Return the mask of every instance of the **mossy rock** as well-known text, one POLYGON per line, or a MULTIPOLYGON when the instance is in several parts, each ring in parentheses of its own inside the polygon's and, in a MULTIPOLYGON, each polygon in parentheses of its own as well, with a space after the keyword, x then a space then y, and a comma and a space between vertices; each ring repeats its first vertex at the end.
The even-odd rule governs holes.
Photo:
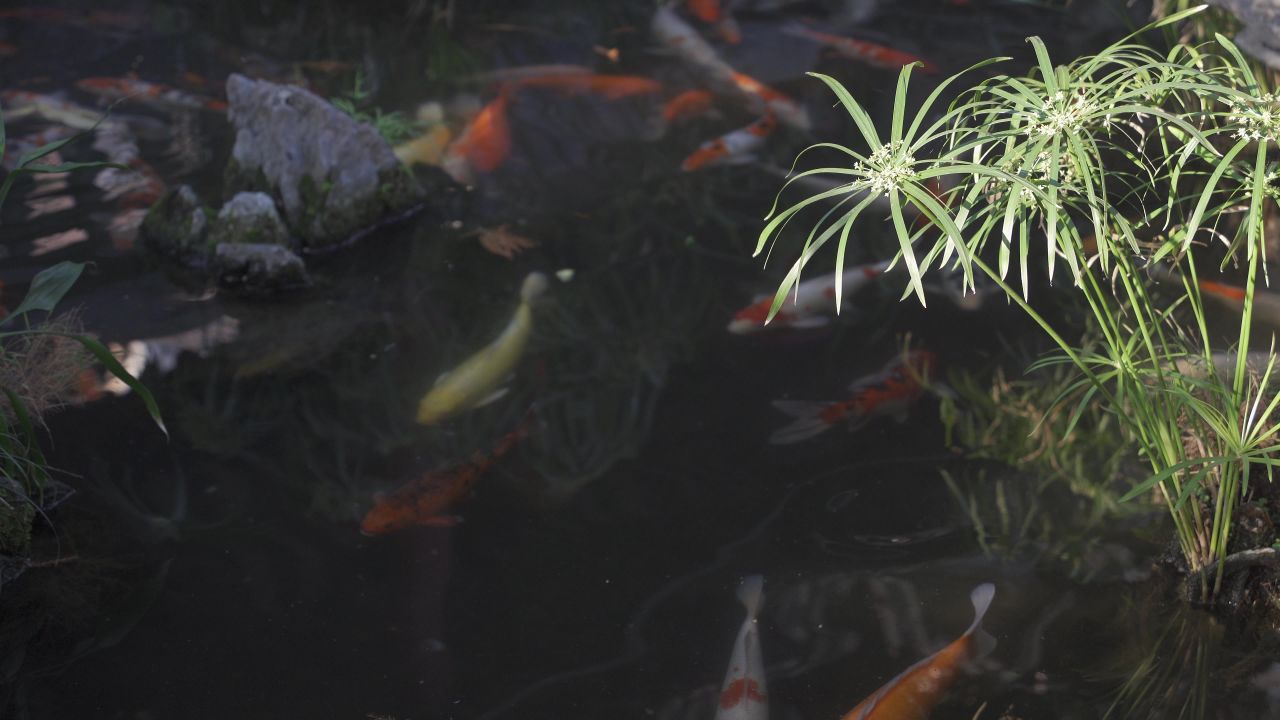
POLYGON ((229 117, 235 127, 236 139, 224 179, 227 191, 255 190, 267 192, 276 202, 290 233, 299 239, 304 250, 323 250, 342 245, 370 228, 406 212, 423 201, 425 193, 410 174, 406 173, 391 149, 371 124, 358 122, 323 99, 302 88, 274 84, 234 74, 228 78, 229 117))
POLYGON ((156 253, 178 260, 187 265, 202 266, 207 262, 210 250, 207 240, 209 221, 207 211, 189 185, 182 185, 165 193, 148 211, 142 223, 142 234, 145 247, 156 253))
POLYGON ((210 229, 208 243, 215 248, 220 245, 238 243, 276 245, 284 247, 289 246, 289 233, 278 213, 271 197, 261 192, 243 192, 237 194, 220 209, 210 229))

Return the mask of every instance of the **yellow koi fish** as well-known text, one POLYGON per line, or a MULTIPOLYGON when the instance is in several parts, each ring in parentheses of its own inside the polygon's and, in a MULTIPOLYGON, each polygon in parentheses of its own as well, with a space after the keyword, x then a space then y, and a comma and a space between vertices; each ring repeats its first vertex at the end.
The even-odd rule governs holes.
POLYGON ((448 417, 496 398, 503 392, 498 388, 515 367, 526 347, 532 328, 532 305, 547 288, 548 282, 545 275, 535 272, 527 276, 521 288, 521 302, 503 332, 488 345, 453 369, 440 376, 432 389, 420 402, 416 421, 423 424, 435 424, 448 417))

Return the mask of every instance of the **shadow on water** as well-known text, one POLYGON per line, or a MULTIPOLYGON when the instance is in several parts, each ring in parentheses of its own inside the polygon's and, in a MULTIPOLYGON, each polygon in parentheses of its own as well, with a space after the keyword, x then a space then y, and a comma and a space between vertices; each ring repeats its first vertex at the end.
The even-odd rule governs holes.
MULTIPOLYGON (((0 81, 10 144, 19 149, 77 128, 98 112, 85 77, 144 78, 204 99, 193 107, 150 103, 137 91, 112 109, 109 140, 66 146, 62 161, 115 159, 164 189, 188 182, 205 198, 220 196, 233 134, 218 106, 229 72, 306 86, 372 117, 435 100, 453 125, 495 100, 495 77, 539 65, 655 79, 663 92, 606 99, 549 85, 512 100, 512 161, 472 184, 455 182, 435 167, 414 170, 431 192, 426 208, 347 247, 305 257, 310 287, 267 299, 238 297, 142 252, 137 231, 158 190, 87 172, 18 182, 4 214, 0 299, 10 308, 37 270, 60 259, 94 262, 71 296, 87 328, 118 347, 154 391, 172 435, 161 437, 133 397, 95 386, 78 406, 48 417, 47 455, 74 496, 48 506, 15 579, 0 566, 0 715, 20 717, 316 717, 357 718, 712 717, 742 608, 733 595, 742 576, 765 576, 759 626, 774 718, 840 717, 900 672, 961 636, 974 618, 969 592, 988 581, 997 589, 985 626, 1000 642, 993 654, 975 658, 930 718, 1263 717, 1280 707, 1280 666, 1267 664, 1263 630, 1228 627, 1146 588, 1159 544, 1134 532, 1150 525, 1045 474, 1034 479, 958 446, 995 423, 947 424, 945 390, 921 391, 850 432, 842 421, 793 446, 768 442, 790 420, 774 401, 837 403, 856 379, 882 375, 906 347, 932 350, 963 399, 987 394, 990 371, 1026 342, 1026 327, 996 302, 974 309, 897 304, 901 282, 871 285, 849 299, 845 315, 808 327, 736 336, 724 328, 756 292, 770 292, 784 270, 749 257, 783 169, 812 138, 848 138, 849 129, 805 70, 837 74, 884 120, 893 75, 797 40, 796 23, 861 29, 867 38, 898 39, 952 69, 999 51, 1026 61, 1025 35, 1043 33, 1057 54, 1079 53, 1117 35, 1124 25, 1093 2, 1071 10, 1027 3, 738 2, 741 45, 713 41, 726 62, 791 94, 813 115, 812 133, 784 127, 750 161, 679 172, 694 148, 756 119, 747 104, 729 98, 688 123, 654 126, 675 90, 698 90, 697 73, 649 36, 653 2, 458 3, 438 0, 364 7, 347 3, 121 3, 109 10, 72 2, 0 11, 0 81), (525 277, 537 270, 553 278, 532 312, 530 337, 500 398, 429 426, 415 421, 421 397, 513 321, 525 277), (360 535, 364 514, 402 489, 481 465, 517 427, 526 436, 474 477, 460 501, 398 533, 360 535), (485 247, 498 227, 531 242, 485 247)), ((884 258, 894 239, 869 223, 849 265, 884 258)))

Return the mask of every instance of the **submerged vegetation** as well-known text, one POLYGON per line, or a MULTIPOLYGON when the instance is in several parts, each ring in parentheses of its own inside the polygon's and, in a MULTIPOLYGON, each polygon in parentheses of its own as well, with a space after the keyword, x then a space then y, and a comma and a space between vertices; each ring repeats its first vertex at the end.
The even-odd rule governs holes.
POLYGON ((1117 420, 1096 404, 1087 405, 1080 417, 1072 417, 1072 404, 1061 401, 1062 390, 1075 382, 1067 366, 1059 365, 1023 378, 1011 378, 1002 366, 989 376, 968 371, 951 372, 948 382, 955 394, 943 397, 941 410, 949 444, 973 460, 989 461, 1009 467, 1011 472, 984 463, 963 473, 941 470, 949 490, 968 516, 983 552, 1013 559, 1026 557, 1063 568, 1073 579, 1088 580, 1109 569, 1107 524, 1148 511, 1138 503, 1120 503, 1128 477, 1135 471, 1134 444, 1116 431, 1117 420))
POLYGON ((333 105, 357 121, 372 125, 388 144, 394 145, 411 138, 421 129, 418 123, 399 111, 384 112, 381 108, 375 107, 370 111, 365 109, 372 93, 365 85, 363 69, 357 67, 354 73, 353 86, 346 95, 331 99, 333 105))
MULTIPOLYGON (((907 292, 925 303, 923 275, 942 268, 959 269, 971 287, 976 273, 988 277, 1052 339, 1060 352, 1040 365, 1068 364, 1080 374, 1057 398, 1071 408, 1061 432, 1068 437, 1099 402, 1150 471, 1129 489, 1128 499, 1155 488, 1170 511, 1187 572, 1198 575, 1206 595, 1220 590, 1236 512, 1253 482, 1270 482, 1280 444, 1273 362, 1254 368, 1246 363, 1259 280, 1265 280, 1264 212, 1277 199, 1275 164, 1269 153, 1280 137, 1280 101, 1268 87, 1268 79, 1223 35, 1198 45, 1174 45, 1164 54, 1143 43, 1141 31, 1097 53, 1055 66, 1043 42, 1032 37, 1037 66, 1026 78, 1001 75, 975 84, 940 114, 934 108, 944 89, 965 74, 942 81, 912 114, 907 102, 912 65, 899 74, 890 128, 882 135, 858 101, 836 80, 819 74, 855 123, 865 148, 820 143, 803 152, 838 152, 850 163, 803 171, 789 181, 828 175, 842 184, 776 211, 760 235, 757 252, 777 253, 782 231, 799 213, 833 200, 813 225, 773 301, 775 314, 815 253, 835 238, 835 303, 841 304, 840 277, 853 224, 879 197, 887 200, 908 282, 907 292), (1243 266, 1242 314, 1223 373, 1207 370, 1224 364, 1207 325, 1201 283, 1214 267, 1243 266), (1099 343, 1082 347, 1033 304, 1032 257, 1038 257, 1048 281, 1065 278, 1085 301, 1099 343), (930 221, 917 230, 905 220, 910 209, 930 221), (1206 254, 1215 239, 1226 248, 1217 261, 1206 254)), ((1170 26, 1194 16, 1202 7, 1173 14, 1150 27, 1170 26)))

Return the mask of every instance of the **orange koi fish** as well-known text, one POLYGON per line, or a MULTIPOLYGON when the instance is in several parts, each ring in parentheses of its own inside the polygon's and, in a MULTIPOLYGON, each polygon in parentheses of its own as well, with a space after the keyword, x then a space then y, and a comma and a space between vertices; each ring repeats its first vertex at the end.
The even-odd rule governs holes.
POLYGON ((694 89, 685 91, 675 96, 664 105, 663 112, 664 121, 668 123, 705 113, 711 107, 713 95, 708 91, 701 89, 694 89))
POLYGON ((611 100, 615 100, 636 95, 660 92, 661 85, 650 78, 639 76, 580 73, 568 73, 557 75, 542 75, 524 78, 513 82, 520 88, 531 87, 552 89, 563 92, 588 92, 611 100))
POLYGON ((686 6, 690 13, 703 22, 714 26, 721 38, 731 44, 738 44, 741 40, 741 33, 736 22, 718 0, 686 0, 686 6))
MULTIPOLYGON (((1199 280, 1199 288, 1203 294, 1220 305, 1235 312, 1242 312, 1246 293, 1246 288, 1208 280, 1199 280)), ((1280 293, 1259 287, 1255 291, 1252 310, 1252 316, 1255 322, 1261 322, 1273 327, 1280 327, 1280 293)))
POLYGON ((917 350, 894 358, 879 372, 859 379, 850 386, 851 397, 836 402, 774 401, 773 406, 789 416, 795 418, 794 422, 774 432, 769 439, 770 444, 791 444, 811 438, 842 422, 850 422, 850 430, 856 430, 875 416, 890 415, 901 421, 905 419, 908 408, 924 391, 923 381, 928 379, 937 364, 936 355, 927 351, 917 350))
POLYGON ((481 475, 512 450, 527 433, 524 424, 501 438, 489 454, 476 451, 468 461, 431 471, 390 494, 379 493, 374 496, 375 503, 362 520, 361 534, 376 536, 419 525, 441 527, 456 524, 456 518, 445 515, 451 508, 468 495, 481 475))
POLYGON ((921 62, 921 72, 937 73, 936 66, 917 56, 869 41, 855 39, 821 32, 799 25, 790 25, 784 30, 790 34, 806 38, 824 45, 849 58, 863 62, 882 69, 896 70, 913 62, 921 62))
POLYGON ((780 121, 795 128, 807 131, 810 127, 810 121, 806 111, 788 96, 763 84, 748 75, 735 71, 731 74, 734 81, 739 90, 761 103, 765 111, 775 114, 780 121))
POLYGON ((723 10, 720 4, 719 0, 686 0, 686 6, 691 13, 700 20, 706 23, 711 24, 718 22, 723 18, 723 10))
POLYGON ((684 159, 681 165, 682 171, 689 172, 712 166, 745 162, 751 159, 751 154, 762 146, 767 137, 772 134, 776 126, 774 116, 770 113, 748 125, 706 142, 684 159))
MULTIPOLYGON (((1199 285, 1201 291, 1220 301, 1224 301, 1228 304, 1234 304, 1243 303, 1247 293, 1245 288, 1208 280, 1200 280, 1199 285)), ((1259 293, 1255 293, 1255 300, 1259 293)))
POLYGON ((445 151, 442 166, 458 183, 473 183, 477 173, 489 173, 501 166, 508 159, 511 149, 511 133, 509 117, 510 104, 516 92, 529 88, 541 88, 566 93, 590 93, 610 100, 661 92, 661 85, 652 79, 638 76, 610 75, 576 72, 568 72, 557 74, 537 74, 503 83, 496 98, 484 107, 472 120, 457 139, 445 151))
POLYGON ((727 63, 704 38, 669 6, 662 4, 654 14, 651 26, 652 33, 661 45, 679 58, 699 75, 700 83, 714 93, 734 94, 751 107, 753 111, 762 113, 767 109, 773 109, 781 121, 808 130, 808 117, 793 103, 789 106, 769 107, 769 103, 753 91, 762 88, 772 94, 789 101, 786 97, 756 82, 749 88, 745 87, 734 68, 727 63))
POLYGON ((757 623, 757 619, 763 595, 763 576, 753 575, 744 579, 738 589, 738 598, 747 610, 747 615, 738 633, 731 655, 729 666, 722 684, 715 720, 767 720, 768 714, 767 686, 757 623))
POLYGON ((841 720, 926 720, 931 711, 954 681, 961 666, 990 650, 996 641, 981 628, 981 623, 993 599, 995 588, 991 583, 983 583, 969 594, 975 613, 974 621, 961 636, 941 650, 910 667, 884 685, 844 716, 841 720))
POLYGON ((510 99, 510 86, 503 86, 496 98, 485 105, 466 127, 460 136, 445 149, 442 166, 456 181, 466 184, 474 182, 476 173, 489 173, 501 166, 510 154, 511 136, 508 115, 510 99))
POLYGON ((82 90, 109 100, 128 99, 135 99, 157 105, 183 109, 199 109, 220 112, 227 110, 227 103, 221 100, 195 95, 161 84, 126 78, 92 77, 76 81, 76 87, 82 90))
MULTIPOLYGON (((807 329, 825 326, 830 322, 827 316, 835 311, 835 280, 833 275, 825 274, 799 283, 768 326, 764 324, 774 299, 772 294, 758 295, 751 304, 736 313, 727 328, 730 333, 741 335, 751 334, 768 329, 807 329)), ((890 260, 850 268, 842 274, 842 293, 852 295, 885 273, 890 265, 890 260)))

